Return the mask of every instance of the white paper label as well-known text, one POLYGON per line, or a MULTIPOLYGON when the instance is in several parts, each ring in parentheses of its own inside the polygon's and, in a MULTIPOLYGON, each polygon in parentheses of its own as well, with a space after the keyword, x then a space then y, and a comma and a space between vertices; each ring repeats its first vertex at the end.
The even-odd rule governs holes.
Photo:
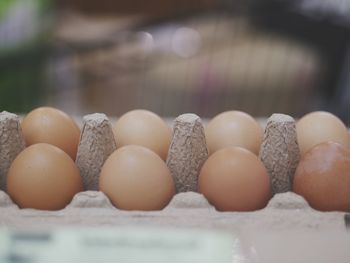
POLYGON ((147 262, 156 263, 160 262, 165 263, 231 263, 233 258, 233 249, 234 239, 227 235, 216 233, 203 231, 181 230, 147 229, 141 228, 113 229, 65 229, 50 231, 34 231, 0 230, 0 262, 7 263, 76 263, 80 262, 89 263, 107 263, 111 262, 134 263, 147 262))

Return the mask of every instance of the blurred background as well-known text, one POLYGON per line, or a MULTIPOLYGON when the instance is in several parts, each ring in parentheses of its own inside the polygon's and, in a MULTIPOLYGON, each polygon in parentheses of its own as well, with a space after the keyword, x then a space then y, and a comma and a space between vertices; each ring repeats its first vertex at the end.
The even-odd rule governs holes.
POLYGON ((172 117, 187 112, 193 112, 202 117, 211 117, 225 110, 243 110, 256 117, 265 117, 275 112, 286 113, 298 118, 311 110, 327 110, 336 114, 350 125, 350 0, 131 0, 127 1, 99 0, 0 0, 0 109, 23 114, 38 106, 47 105, 59 108, 70 114, 79 115, 95 112, 103 112, 109 115, 118 116, 131 109, 140 108, 151 110, 162 116, 172 117))

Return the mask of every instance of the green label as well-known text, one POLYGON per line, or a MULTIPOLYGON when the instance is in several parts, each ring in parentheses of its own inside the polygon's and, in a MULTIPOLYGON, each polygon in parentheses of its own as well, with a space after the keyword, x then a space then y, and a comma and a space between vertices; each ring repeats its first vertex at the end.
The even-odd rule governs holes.
POLYGON ((161 263, 210 263, 214 262, 219 263, 231 263, 233 258, 234 238, 227 235, 215 232, 184 230, 147 229, 141 228, 115 229, 99 229, 80 229, 79 230, 67 229, 51 231, 36 232, 32 231, 18 231, 4 230, 0 231, 0 262, 7 263, 19 262, 24 263, 63 263, 76 263, 80 262, 89 263, 107 263, 111 262, 136 263, 142 262, 161 263))

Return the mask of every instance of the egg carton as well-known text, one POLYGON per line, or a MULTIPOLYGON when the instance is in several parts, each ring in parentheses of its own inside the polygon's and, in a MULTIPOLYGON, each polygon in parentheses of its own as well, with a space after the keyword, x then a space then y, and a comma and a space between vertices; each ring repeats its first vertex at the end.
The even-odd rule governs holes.
POLYGON ((120 226, 131 225, 177 227, 221 229, 235 233, 242 231, 256 229, 326 229, 345 230, 348 216, 345 212, 322 212, 312 209, 304 199, 291 191, 293 176, 300 157, 296 136, 295 122, 292 117, 281 114, 273 114, 267 121, 259 156, 266 168, 270 177, 272 190, 274 195, 265 208, 260 210, 248 212, 221 212, 216 210, 202 194, 196 192, 198 175, 201 167, 207 158, 208 154, 201 118, 194 114, 183 114, 176 118, 173 124, 173 136, 166 162, 172 174, 177 192, 171 201, 162 211, 124 211, 113 206, 107 196, 102 192, 98 191, 98 179, 101 168, 105 161, 116 148, 116 144, 109 119, 106 115, 98 113, 88 115, 83 118, 80 141, 76 161, 83 179, 85 191, 76 194, 71 202, 64 209, 56 211, 45 211, 33 209, 20 209, 5 192, 6 175, 11 163, 20 151, 24 149, 25 145, 21 131, 19 117, 13 113, 3 112, 0 115, 0 190, 0 225, 19 228, 37 228, 63 226, 120 226))

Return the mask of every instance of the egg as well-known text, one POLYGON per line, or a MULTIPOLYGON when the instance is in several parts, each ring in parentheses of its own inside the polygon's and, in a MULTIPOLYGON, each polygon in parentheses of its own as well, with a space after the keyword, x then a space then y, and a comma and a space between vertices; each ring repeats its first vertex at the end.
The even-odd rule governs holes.
POLYGON ((220 149, 225 148, 231 146, 237 146, 245 148, 251 151, 256 154, 260 153, 259 152, 260 146, 262 142, 263 132, 262 128, 255 120, 255 119, 248 114, 240 111, 228 111, 220 114, 213 118, 208 124, 205 129, 205 134, 209 152, 211 154, 220 149))
POLYGON ((23 135, 27 146, 38 143, 46 143, 54 145, 66 152, 73 160, 75 160, 80 137, 80 130, 77 124, 65 113, 57 109, 49 107, 42 107, 35 109, 25 116, 21 124, 23 135))
POLYGON ((83 190, 82 180, 78 169, 73 160, 62 150, 52 145, 44 143, 38 143, 30 146, 23 150, 15 159, 10 166, 7 176, 7 192, 14 202, 21 208, 31 208, 45 210, 56 210, 63 209, 72 199, 75 194, 83 190))
POLYGON ((305 154, 301 160, 297 168, 294 179, 293 191, 298 194, 304 197, 313 208, 323 211, 345 211, 350 212, 350 149, 335 142, 325 142, 315 146, 307 152, 305 154))
POLYGON ((320 111, 316 111, 305 115, 298 121, 296 125, 298 142, 300 149, 301 155, 305 154, 306 152, 314 146, 320 143, 328 141, 332 141, 337 142, 347 147, 350 147, 350 136, 345 125, 339 118, 332 114, 328 112, 320 111))
POLYGON ((145 110, 133 110, 122 115, 118 120, 114 126, 114 133, 116 138, 117 148, 127 145, 138 145, 143 146, 153 151, 159 155, 163 160, 166 160, 172 136, 170 127, 157 115, 155 113, 145 110))
POLYGON ((200 172, 198 180, 198 189, 217 210, 222 211, 250 211, 264 208, 271 197, 271 193, 270 180, 267 172, 262 162, 258 159, 256 155, 246 149, 239 147, 229 147, 217 151, 210 156, 204 164, 200 172))
POLYGON ((154 152, 142 146, 132 145, 128 145, 116 150, 106 161, 101 170, 99 182, 99 189, 106 194, 111 201, 117 208, 125 210, 161 210, 167 205, 175 193, 175 188, 173 179, 168 168, 163 160, 154 152))

